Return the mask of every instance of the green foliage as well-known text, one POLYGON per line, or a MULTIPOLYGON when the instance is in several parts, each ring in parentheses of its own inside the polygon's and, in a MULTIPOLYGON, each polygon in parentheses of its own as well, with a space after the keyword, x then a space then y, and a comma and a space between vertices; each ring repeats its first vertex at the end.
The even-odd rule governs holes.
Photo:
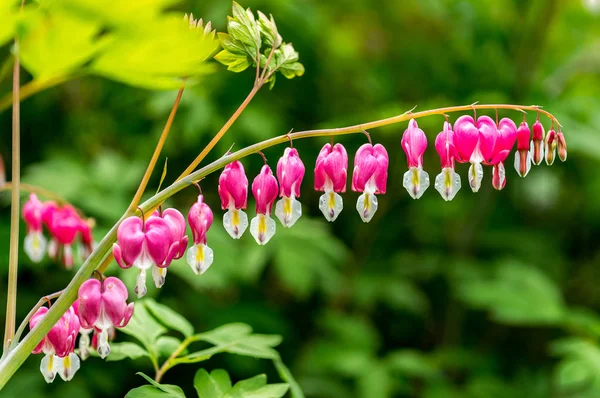
POLYGON ((221 369, 213 370, 210 374, 203 369, 199 369, 194 378, 194 386, 198 394, 198 398, 279 398, 284 396, 290 387, 285 383, 275 384, 267 384, 267 379, 266 375, 260 375, 244 380, 237 382, 233 387, 227 372, 221 369))
POLYGON ((230 71, 241 72, 252 66, 259 64, 260 68, 267 68, 269 79, 266 80, 271 83, 270 88, 275 84, 275 72, 280 71, 286 78, 290 79, 304 74, 304 66, 298 62, 299 55, 294 49, 291 43, 284 43, 272 15, 268 18, 262 12, 258 10, 258 20, 250 9, 245 10, 239 4, 234 1, 232 11, 233 16, 228 17, 227 33, 219 33, 219 41, 223 49, 214 57, 217 61, 227 66, 230 71))
POLYGON ((185 398, 185 394, 181 388, 177 386, 157 383, 151 378, 140 372, 138 374, 148 381, 150 385, 141 386, 132 390, 127 393, 126 398, 185 398))

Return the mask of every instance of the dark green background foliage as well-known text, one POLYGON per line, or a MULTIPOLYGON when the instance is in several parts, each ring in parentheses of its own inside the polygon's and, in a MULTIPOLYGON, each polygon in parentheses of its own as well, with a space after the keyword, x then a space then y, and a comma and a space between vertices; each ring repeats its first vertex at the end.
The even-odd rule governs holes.
MULTIPOLYGON (((216 261, 205 275, 196 277, 182 260, 172 265, 163 290, 149 289, 149 296, 185 315, 198 332, 232 322, 247 322, 256 332, 283 335, 279 351, 309 397, 600 397, 600 293, 600 200, 600 134, 600 7, 597 1, 536 0, 286 1, 248 1, 241 5, 273 14, 283 39, 293 43, 307 72, 295 80, 279 79, 273 90, 263 89, 207 160, 215 160, 235 142, 235 149, 295 129, 344 126, 399 114, 418 104, 420 109, 480 102, 540 104, 560 118, 569 146, 568 162, 534 167, 526 179, 518 178, 509 159, 507 188, 500 192, 492 190, 490 169, 485 170, 484 187, 475 195, 465 186, 451 203, 444 202, 431 186, 422 199, 414 202, 401 185, 406 162, 399 143, 405 124, 371 131, 372 139, 385 145, 390 155, 389 193, 379 198, 380 208, 371 223, 363 224, 354 209, 357 193, 345 193, 345 209, 334 224, 326 224, 318 209, 311 168, 326 138, 294 142, 308 170, 301 196, 305 216, 289 231, 279 226, 275 238, 265 247, 258 247, 248 232, 239 242, 229 239, 221 225, 216 173, 200 183, 216 217, 208 238, 216 261)), ((127 86, 98 77, 82 77, 41 93, 22 103, 22 158, 25 181, 54 190, 97 219, 95 236, 99 239, 126 209, 169 113, 176 92, 155 92, 127 86)), ((163 155, 169 158, 167 182, 174 180, 229 117, 252 87, 253 71, 235 74, 212 61, 217 71, 186 91, 163 155)), ((32 356, 8 385, 2 396, 114 397, 146 382, 135 372, 153 373, 145 358, 106 363, 94 357, 86 361, 72 382, 46 385, 38 369, 41 356, 32 356)), ((62 289, 73 274, 48 261, 35 265, 20 253, 18 319, 22 319, 40 296, 62 289)), ((227 368, 234 382, 266 372, 271 383, 280 381, 271 361, 221 354, 200 365, 208 371, 227 368)), ((174 8, 211 21, 222 32, 232 5, 227 1, 188 2, 174 8)), ((0 229, 1 310, 5 308, 9 218, 8 194, 3 193, 0 229)), ((432 140, 442 127, 443 117, 431 117, 418 122, 430 139, 424 165, 432 179, 440 170, 432 140)), ((162 382, 180 386, 193 397, 193 377, 199 365, 181 365, 168 372, 162 382)), ((0 113, 0 151, 10 165, 10 111, 0 113)), ((191 187, 168 202, 186 213, 198 193, 191 187)), ((242 160, 251 180, 259 170, 263 159, 257 156, 242 160)), ((340 137, 351 155, 366 139, 359 135, 340 137)), ((0 94, 10 91, 10 63, 1 70, 0 94)), ((283 151, 281 145, 264 151, 272 168, 283 151)), ((113 263, 109 272, 120 274, 132 287, 136 271, 121 272, 113 263)), ((161 175, 158 167, 148 191, 153 192, 161 175)), ((9 45, 0 48, 2 59, 9 59, 9 45)), ((519 121, 518 112, 500 112, 519 121)), ((129 341, 131 337, 119 333, 116 341, 129 341)), ((457 168, 466 182, 466 165, 457 168)))

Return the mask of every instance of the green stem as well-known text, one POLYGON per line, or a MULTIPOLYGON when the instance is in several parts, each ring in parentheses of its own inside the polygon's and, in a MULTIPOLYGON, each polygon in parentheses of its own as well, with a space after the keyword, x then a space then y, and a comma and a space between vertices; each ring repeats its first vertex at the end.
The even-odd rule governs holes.
MULTIPOLYGON (((375 128, 433 115, 443 115, 447 113, 468 111, 472 109, 503 109, 540 111, 553 120, 557 119, 553 116, 536 106, 499 105, 467 105, 461 106, 442 108, 415 113, 409 112, 398 116, 342 128, 314 130, 299 132, 278 136, 250 146, 233 153, 223 156, 193 173, 177 181, 142 203, 140 207, 145 213, 161 204, 167 199, 180 191, 210 174, 222 168, 231 162, 275 145, 288 142, 290 138, 295 140, 313 137, 326 137, 346 134, 363 133, 363 130, 375 128)), ((92 273, 111 249, 116 239, 118 224, 131 214, 127 213, 111 229, 84 263, 66 288, 63 293, 53 305, 44 318, 11 352, 0 361, 0 390, 4 387, 7 382, 30 354, 33 349, 76 299, 78 290, 82 283, 89 278, 92 273)), ((136 214, 142 215, 139 209, 136 214)))
POLYGON ((10 234, 9 263, 6 316, 4 339, 4 356, 7 352, 15 332, 16 316, 17 285, 18 265, 19 234, 20 194, 20 104, 19 97, 20 81, 19 42, 15 40, 13 77, 12 126, 12 184, 13 188, 11 198, 11 215, 10 234))

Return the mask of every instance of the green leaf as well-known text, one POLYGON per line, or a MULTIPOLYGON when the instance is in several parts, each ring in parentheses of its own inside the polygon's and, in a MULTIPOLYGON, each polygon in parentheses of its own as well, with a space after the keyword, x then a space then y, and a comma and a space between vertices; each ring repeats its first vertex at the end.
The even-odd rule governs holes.
POLYGON ((228 374, 225 370, 219 369, 214 370, 209 374, 205 369, 199 369, 194 376, 194 386, 198 394, 199 398, 220 398, 224 396, 226 392, 230 390, 232 386, 232 384, 228 374))
POLYGON ((262 36, 265 43, 267 47, 272 48, 277 48, 281 45, 282 41, 282 37, 279 35, 277 27, 274 20, 273 15, 269 20, 261 11, 257 11, 259 18, 259 24, 262 36))
POLYGON ((0 15, 2 15, 2 23, 0 23, 0 46, 4 45, 6 42, 15 36, 15 28, 17 20, 16 13, 16 8, 14 2, 10 1, 3 1, 0 5, 0 15))
POLYGON ((238 73, 248 68, 251 64, 251 63, 247 55, 243 55, 235 53, 232 53, 226 50, 222 50, 214 57, 217 61, 223 64, 228 66, 228 70, 238 73))
POLYGON ((119 330, 132 336, 140 341, 151 355, 152 357, 156 358, 158 354, 156 343, 157 338, 168 331, 152 317, 145 305, 145 300, 141 300, 136 303, 133 315, 128 324, 128 325, 119 330))
POLYGON ((203 340, 216 344, 225 344, 236 340, 244 337, 252 333, 252 329, 249 325, 242 323, 231 323, 219 327, 211 331, 202 333, 203 340))
POLYGON ((424 379, 440 378, 441 374, 439 370, 429 358, 419 351, 411 350, 400 350, 389 354, 386 359, 386 363, 389 368, 405 376, 424 379))
POLYGON ((51 13, 36 10, 28 12, 27 17, 23 18, 23 24, 19 51, 22 65, 37 78, 45 79, 73 73, 86 62, 100 49, 101 45, 96 36, 100 30, 100 25, 92 21, 80 19, 69 13, 63 12, 53 8, 51 13))
POLYGON ((289 384, 290 388, 291 398, 304 398, 304 394, 301 389, 297 381, 296 381, 288 367, 284 364, 282 360, 278 358, 273 361, 276 368, 281 379, 289 384))
MULTIPOLYGON (((170 336, 160 336, 156 342, 157 349, 160 356, 165 357, 169 357, 174 351, 178 349, 181 344, 180 340, 174 337, 170 336)), ((182 353, 185 354, 187 353, 187 350, 182 353)))
POLYGON ((135 359, 146 356, 149 356, 149 353, 137 344, 129 342, 123 342, 119 343, 111 343, 110 346, 111 351, 109 356, 105 359, 108 361, 118 361, 127 358, 131 359, 135 359))
POLYGON ((458 277, 457 292, 460 298, 468 304, 474 307, 489 310, 495 320, 502 323, 518 325, 539 325, 556 324, 562 321, 564 313, 564 304, 558 287, 545 275, 539 270, 533 267, 517 263, 506 262, 496 267, 490 275, 483 273, 468 273, 458 277))
POLYGON ((173 398, 185 398, 185 395, 183 391, 180 387, 174 385, 160 384, 156 382, 145 374, 139 372, 136 374, 141 376, 148 381, 151 385, 142 386, 129 391, 125 398, 142 398, 146 397, 153 398, 164 398, 168 397, 173 398))
POLYGON ((61 0, 56 2, 65 9, 83 18, 88 19, 95 18, 114 27, 124 25, 129 27, 137 23, 142 24, 154 20, 162 14, 164 10, 180 2, 179 0, 153 0, 135 1, 119 2, 117 7, 115 0, 96 0, 92 1, 84 0, 61 0))
POLYGON ((303 75, 305 71, 304 66, 300 63, 298 62, 294 62, 289 64, 284 64, 280 67, 280 71, 287 79, 291 79, 297 76, 301 76, 303 75))
POLYGON ((166 326, 180 332, 186 337, 188 337, 194 334, 194 328, 184 317, 165 305, 160 304, 152 299, 145 300, 145 305, 152 315, 153 315, 166 326))
POLYGON ((238 41, 234 39, 226 33, 219 32, 217 33, 220 45, 223 49, 235 54, 247 56, 245 47, 238 41))

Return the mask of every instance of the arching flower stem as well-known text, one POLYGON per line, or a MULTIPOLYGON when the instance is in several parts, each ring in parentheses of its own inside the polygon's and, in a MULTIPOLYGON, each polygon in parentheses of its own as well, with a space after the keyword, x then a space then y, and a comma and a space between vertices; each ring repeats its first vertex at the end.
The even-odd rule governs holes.
MULTIPOLYGON (((281 135, 255 144, 226 155, 210 163, 196 171, 178 180, 144 202, 139 206, 146 214, 150 214, 167 199, 210 174, 224 167, 230 163, 270 147, 284 143, 289 143, 290 138, 294 140, 315 137, 325 137, 339 135, 361 133, 365 130, 370 130, 375 128, 399 123, 413 119, 456 112, 467 112, 473 109, 505 109, 519 111, 533 111, 542 113, 561 126, 555 116, 537 106, 525 106, 501 104, 488 105, 484 104, 477 104, 433 109, 414 113, 408 112, 397 116, 347 127, 304 131, 281 135)), ((110 252, 113 244, 116 240, 118 226, 125 218, 134 214, 141 216, 141 210, 134 212, 127 212, 111 229, 98 244, 91 254, 86 260, 44 318, 36 326, 17 346, 0 360, 0 390, 4 386, 50 329, 68 309, 76 299, 79 288, 110 252)))

